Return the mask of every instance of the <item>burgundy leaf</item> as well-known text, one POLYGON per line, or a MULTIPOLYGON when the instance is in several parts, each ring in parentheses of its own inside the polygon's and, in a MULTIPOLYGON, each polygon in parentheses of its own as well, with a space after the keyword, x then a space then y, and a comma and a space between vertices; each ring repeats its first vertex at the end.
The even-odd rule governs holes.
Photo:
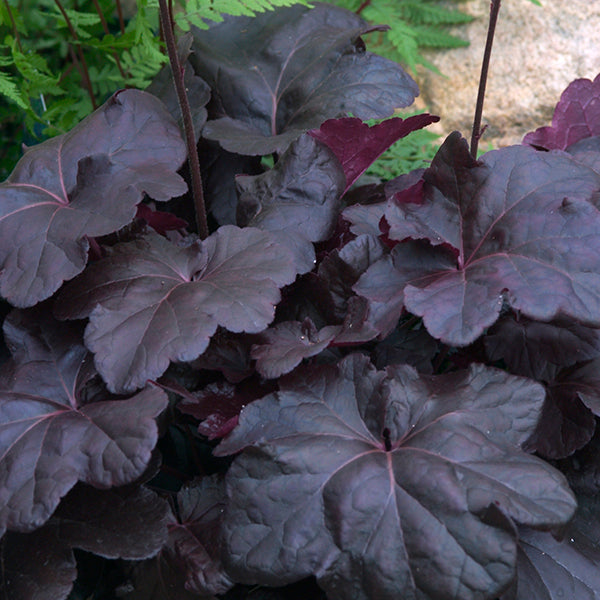
POLYGON ((208 346, 204 353, 190 364, 197 369, 217 370, 223 373, 224 377, 231 383, 238 383, 250 376, 255 372, 250 355, 253 335, 235 334, 219 327, 212 337, 208 346))
POLYGON ((72 549, 80 548, 108 558, 143 559, 157 554, 167 540, 167 517, 169 510, 168 503, 146 488, 102 490, 77 485, 61 503, 57 511, 43 527, 30 533, 20 533, 8 532, 3 540, 2 551, 4 581, 2 589, 12 598, 18 599, 61 600, 67 598, 76 575, 75 560, 72 549))
POLYGON ((563 91, 560 100, 556 106, 552 121, 552 126, 539 128, 534 132, 527 133, 522 143, 547 150, 559 149, 563 150, 582 139, 594 136, 600 135, 600 74, 592 81, 582 78, 574 81, 563 91))
POLYGON ((354 295, 352 287, 369 266, 381 258, 385 253, 382 245, 377 238, 363 233, 339 250, 334 250, 321 261, 318 270, 319 277, 326 283, 335 304, 337 318, 344 318, 349 298, 354 295))
POLYGON ((370 126, 358 119, 349 117, 338 119, 331 119, 324 122, 319 129, 311 130, 309 134, 327 145, 334 153, 339 160, 343 167, 346 179, 345 193, 350 187, 382 153, 394 143, 407 135, 432 123, 439 121, 439 117, 425 113, 402 119, 398 117, 386 120, 378 124, 370 126))
POLYGON ((185 568, 187 580, 185 586, 187 590, 203 595, 212 594, 223 594, 234 585, 233 581, 229 578, 224 569, 220 558, 221 548, 220 530, 225 506, 225 496, 222 478, 215 476, 202 479, 182 488, 177 495, 177 502, 179 510, 179 522, 170 525, 170 543, 185 568))
POLYGON ((589 442, 594 434, 596 427, 596 421, 594 415, 579 398, 572 386, 562 384, 558 382, 553 385, 548 386, 548 394, 545 402, 536 428, 530 439, 523 446, 525 450, 538 453, 542 457, 550 459, 560 459, 571 455, 589 442))
POLYGON ((422 378, 410 367, 401 365, 377 372, 363 355, 352 355, 336 365, 299 369, 281 384, 281 391, 250 404, 242 411, 239 424, 217 449, 218 456, 241 451, 226 475, 227 505, 223 525, 228 571, 236 581, 278 586, 314 574, 331 599, 462 598, 493 598, 509 584, 514 574, 516 543, 511 521, 544 528, 566 522, 574 513, 575 501, 562 475, 545 462, 519 449, 534 427, 545 393, 537 383, 482 366, 438 378, 422 378))
POLYGON ((597 498, 578 497, 579 507, 574 519, 566 528, 560 540, 555 539, 550 532, 535 531, 522 526, 519 531, 519 549, 517 563, 517 583, 512 595, 504 594, 500 600, 559 600, 563 598, 582 600, 598 600, 600 596, 600 537, 598 533, 599 504, 597 498))
POLYGON ((332 151, 308 135, 304 135, 290 145, 272 169, 263 174, 255 176, 237 176, 236 181, 239 192, 239 200, 237 210, 237 221, 240 226, 250 226, 278 233, 280 241, 289 247, 298 246, 296 263, 300 272, 310 271, 314 266, 314 250, 311 242, 325 241, 331 234, 337 221, 341 196, 344 186, 344 174, 332 151))
MULTIPOLYGON (((446 141, 424 176, 424 201, 420 204, 395 204, 393 213, 386 213, 391 239, 424 238, 432 245, 429 258, 426 248, 400 244, 394 247, 393 267, 397 271, 395 292, 388 292, 411 313, 421 316, 430 334, 451 346, 464 346, 472 342, 497 320, 504 302, 532 319, 547 321, 562 315, 592 326, 600 325, 600 275, 597 258, 600 251, 600 213, 589 201, 600 188, 600 180, 597 174, 563 154, 542 153, 523 146, 508 147, 486 154, 479 164, 469 158, 467 142, 455 132, 446 141), (453 266, 445 259, 435 269, 435 250, 439 247, 457 255, 453 266)), ((381 279, 381 268, 376 262, 360 279, 354 290, 372 301, 382 301, 375 285, 374 270, 381 279)), ((390 273, 390 259, 384 257, 386 273, 390 273)))
POLYGON ((158 233, 164 236, 166 232, 186 228, 188 223, 171 213, 154 210, 146 204, 140 203, 137 208, 136 218, 144 220, 148 225, 158 233))
POLYGON ((394 109, 411 105, 418 91, 416 84, 398 64, 365 51, 363 43, 359 36, 373 30, 355 13, 330 5, 315 2, 314 8, 298 5, 265 12, 254 17, 225 17, 224 22, 216 24, 206 31, 195 30, 194 53, 190 58, 197 74, 204 78, 212 88, 216 120, 209 121, 202 132, 205 137, 218 141, 227 150, 241 154, 263 155, 282 151, 303 132, 318 127, 327 119, 345 116, 350 113, 363 120, 392 116, 394 109))
POLYGON ((292 259, 286 250, 273 242, 270 234, 251 228, 242 229, 232 226, 223 226, 203 242, 197 241, 186 247, 178 247, 159 236, 151 235, 132 243, 116 246, 110 256, 93 264, 79 277, 64 288, 58 296, 55 309, 59 318, 77 319, 90 316, 85 336, 86 345, 95 353, 95 364, 111 390, 122 392, 140 388, 147 380, 157 378, 165 371, 171 361, 192 361, 205 350, 218 325, 235 332, 260 332, 273 320, 275 306, 280 298, 279 288, 294 281, 295 273, 292 259))
POLYGON ((72 550, 63 544, 57 529, 44 527, 29 534, 7 532, 0 542, 2 569, 0 576, 0 587, 4 598, 18 600, 66 600, 70 593, 77 574, 76 562, 72 550))
POLYGON ((115 94, 100 108, 69 132, 28 149, 8 179, 0 187, 0 294, 16 306, 30 306, 52 295, 64 281, 72 278, 83 270, 87 262, 88 238, 114 232, 127 224, 135 217, 136 207, 145 192, 157 200, 166 200, 186 192, 186 184, 176 172, 185 157, 185 146, 177 127, 160 102, 149 94, 135 90, 125 90, 115 94))
POLYGON ((55 513, 45 527, 56 527, 60 532, 61 540, 63 545, 84 550, 109 559, 120 558, 134 560, 149 558, 157 554, 167 540, 167 525, 170 512, 168 502, 146 487, 128 486, 106 490, 101 490, 79 484, 61 502, 55 513))
POLYGON ((209 385, 202 390, 194 393, 184 392, 184 400, 177 405, 178 409, 185 414, 189 414, 202 421, 198 427, 198 432, 212 440, 226 436, 237 424, 240 411, 249 403, 267 394, 271 389, 262 390, 261 386, 248 386, 243 384, 235 386, 227 382, 218 382, 209 385))
POLYGON ((256 360, 256 370, 267 379, 277 378, 284 374, 288 373, 301 363, 303 359, 319 354, 332 343, 337 334, 341 332, 341 326, 327 326, 318 331, 311 319, 307 318, 303 322, 295 321, 284 321, 268 329, 260 335, 259 342, 252 347, 252 358, 256 360))
POLYGON ((130 399, 101 401, 85 404, 81 402, 82 387, 89 377, 91 359, 81 341, 73 342, 80 328, 71 325, 59 324, 48 319, 38 322, 17 311, 7 318, 10 341, 15 359, 4 365, 0 380, 0 495, 4 499, 0 508, 0 530, 6 528, 26 532, 42 525, 54 511, 60 500, 79 480, 100 488, 107 488, 131 483, 145 471, 158 436, 155 418, 166 408, 167 396, 158 388, 147 388, 130 399))
POLYGON ((545 323, 511 315, 501 318, 487 333, 484 340, 487 355, 491 361, 503 360, 510 372, 540 380, 553 381, 560 369, 600 356, 600 330, 589 328, 572 321, 561 321, 545 323))

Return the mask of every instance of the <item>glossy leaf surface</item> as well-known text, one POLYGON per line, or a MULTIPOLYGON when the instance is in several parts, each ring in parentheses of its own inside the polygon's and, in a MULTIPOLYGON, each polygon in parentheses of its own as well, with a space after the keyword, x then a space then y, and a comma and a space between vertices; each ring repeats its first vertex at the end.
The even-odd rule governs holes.
POLYGON ((161 376, 171 360, 183 361, 195 359, 207 346, 218 325, 233 331, 259 332, 267 327, 274 317, 274 308, 280 298, 279 287, 292 282, 296 274, 290 254, 274 242, 268 233, 252 228, 240 229, 233 226, 223 226, 203 242, 195 242, 186 247, 179 247, 156 235, 151 235, 132 243, 117 246, 109 257, 92 265, 84 274, 65 287, 58 298, 55 311, 60 318, 91 318, 85 334, 85 343, 95 354, 95 364, 111 390, 129 391, 143 386, 147 380, 161 376))
POLYGON ((83 270, 87 262, 88 238, 113 232, 128 224, 136 214, 136 207, 145 192, 156 200, 166 200, 184 193, 188 187, 176 172, 185 157, 185 145, 176 125, 160 101, 151 95, 137 90, 124 90, 115 94, 101 107, 69 132, 28 149, 8 179, 0 187, 0 294, 16 306, 31 306, 53 294, 64 281, 72 278, 83 270))
POLYGON ((519 447, 534 427, 543 398, 543 389, 533 382, 480 366, 445 377, 422 379, 411 367, 395 366, 377 372, 364 356, 352 355, 336 365, 299 370, 281 385, 281 391, 254 402, 242 411, 239 424, 217 449, 219 455, 243 451, 225 476, 228 498, 224 528, 230 574, 241 582, 280 585, 314 574, 331 599, 354 598, 492 598, 512 580, 517 547, 508 518, 542 528, 567 521, 574 511, 575 501, 562 475, 540 460, 521 451, 519 447), (492 516, 499 510, 507 517, 492 516))
POLYGON ((363 120, 391 116, 394 109, 411 105, 418 92, 417 85, 398 64, 365 51, 359 36, 371 30, 366 22, 352 12, 326 4, 314 3, 314 8, 298 5, 252 17, 225 18, 224 22, 213 26, 207 31, 196 31, 191 60, 197 74, 207 81, 213 90, 214 120, 209 120, 203 131, 205 137, 218 141, 227 150, 241 154, 262 155, 282 151, 303 132, 320 126, 326 119, 344 116, 350 113, 363 120))
POLYGON ((547 321, 563 315, 593 326, 600 324, 600 271, 596 258, 600 252, 600 213, 590 201, 600 188, 598 175, 565 155, 538 152, 526 147, 515 146, 487 153, 478 164, 470 157, 466 142, 457 132, 447 139, 424 176, 423 199, 421 203, 389 203, 384 216, 390 227, 388 235, 391 240, 425 240, 420 246, 410 241, 395 246, 392 259, 385 257, 385 264, 375 264, 360 279, 355 289, 362 295, 379 303, 376 279, 397 280, 390 293, 411 313, 422 317, 429 332, 449 345, 462 346, 471 343, 496 321, 504 302, 532 319, 547 321))

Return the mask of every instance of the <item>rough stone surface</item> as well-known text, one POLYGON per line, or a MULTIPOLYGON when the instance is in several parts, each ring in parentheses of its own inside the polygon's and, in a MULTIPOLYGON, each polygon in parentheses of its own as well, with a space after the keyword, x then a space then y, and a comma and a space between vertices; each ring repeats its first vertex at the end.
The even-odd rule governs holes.
MULTIPOLYGON (((489 126, 480 143, 480 149, 486 149, 490 143, 495 147, 521 142, 524 134, 541 126, 550 124, 554 108, 564 88, 574 79, 583 77, 593 79, 600 71, 600 3, 595 0, 542 0, 542 8, 526 0, 504 0, 501 6, 494 44, 485 100, 483 122, 489 126)), ((480 70, 487 31, 490 0, 469 0, 461 5, 461 9, 476 17, 473 22, 456 30, 457 35, 470 41, 470 47, 430 54, 429 58, 445 76, 427 72, 420 73, 421 101, 432 113, 441 116, 441 123, 428 128, 444 136, 457 128, 470 140, 480 70)))

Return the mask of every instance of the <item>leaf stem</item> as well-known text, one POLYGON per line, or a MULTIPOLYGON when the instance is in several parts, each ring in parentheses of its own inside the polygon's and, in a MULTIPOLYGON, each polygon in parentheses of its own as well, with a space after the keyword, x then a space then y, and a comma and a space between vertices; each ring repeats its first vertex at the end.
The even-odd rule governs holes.
POLYGON ((194 204, 198 234, 201 239, 205 239, 208 235, 208 228, 204 201, 200 168, 192 117, 184 82, 185 68, 180 65, 170 12, 166 0, 159 0, 160 18, 165 39, 175 86, 182 115, 188 154, 188 160, 192 184, 192 193, 194 204))
POLYGON ((478 94, 472 132, 470 151, 473 158, 476 160, 479 141, 482 135, 481 124, 486 85, 493 42, 498 15, 501 3, 501 0, 491 0, 489 24, 480 77, 478 94))
MULTIPOLYGON (((93 109, 97 109, 98 107, 93 91, 86 60, 80 44, 76 44, 80 62, 81 62, 81 72, 84 84, 92 103, 93 109)), ((55 3, 63 16, 72 37, 75 42, 79 41, 78 37, 73 25, 60 1, 61 0, 55 0, 55 3)))

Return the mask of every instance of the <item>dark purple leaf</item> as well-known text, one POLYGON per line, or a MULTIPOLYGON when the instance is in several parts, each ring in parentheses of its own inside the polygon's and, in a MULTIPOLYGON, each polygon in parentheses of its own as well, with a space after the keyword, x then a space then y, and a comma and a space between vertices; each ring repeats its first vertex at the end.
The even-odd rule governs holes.
POLYGON ((410 281, 422 279, 426 281, 428 277, 434 278, 436 273, 443 270, 451 271, 456 265, 455 255, 444 246, 431 247, 428 242, 417 240, 396 245, 389 255, 385 255, 368 268, 353 287, 354 291, 369 300, 369 319, 381 333, 379 337, 384 338, 394 330, 400 317, 404 311, 404 288, 410 281), (410 272, 407 267, 413 267, 410 272))
POLYGON ((564 599, 595 600, 600 599, 600 538, 598 534, 599 506, 597 498, 578 497, 580 505, 572 522, 566 527, 561 540, 555 539, 550 532, 535 531, 522 526, 519 531, 519 549, 517 563, 517 585, 512 595, 504 594, 500 600, 560 600, 564 599))
MULTIPOLYGON (((387 202, 395 199, 405 194, 407 190, 414 190, 416 186, 422 186, 422 177, 425 169, 419 169, 384 183, 381 193, 372 192, 372 195, 367 195, 365 199, 359 198, 360 204, 352 204, 343 210, 343 218, 351 224, 350 229, 355 235, 368 234, 378 238, 382 232, 382 220, 388 206, 387 202)), ((410 198, 414 201, 413 193, 410 198)), ((353 194, 354 190, 348 193, 353 194)))
POLYGON ((548 150, 558 149, 563 150, 582 139, 594 136, 600 135, 600 75, 592 81, 583 78, 575 80, 563 91, 560 100, 556 106, 552 121, 552 126, 539 128, 534 132, 527 133, 522 143, 548 150))
POLYGON ((331 599, 457 598, 495 598, 513 579, 517 547, 511 520, 535 527, 550 527, 566 522, 573 514, 576 503, 562 475, 545 462, 519 450, 534 427, 545 392, 537 383, 482 366, 439 378, 422 378, 410 367, 401 365, 377 372, 363 355, 352 355, 337 365, 299 369, 281 384, 281 391, 254 402, 242 411, 239 424, 217 449, 218 456, 241 451, 225 477, 228 500, 223 527, 230 575, 239 582, 280 585, 314 574, 331 599))
POLYGON ((241 334, 234 334, 222 328, 218 328, 216 333, 212 337, 208 346, 204 353, 190 363, 195 369, 220 370, 230 383, 238 383, 255 373, 250 354, 253 336, 241 334))
POLYGON ((88 486, 78 485, 63 499, 46 527, 56 527, 60 532, 62 543, 67 546, 84 550, 111 559, 120 558, 134 560, 149 558, 157 554, 167 540, 167 525, 170 512, 168 503, 146 487, 124 487, 107 490, 99 490, 88 486))
POLYGON ((238 201, 238 196, 235 179, 237 175, 260 175, 264 170, 261 165, 261 157, 250 157, 228 152, 222 149, 218 143, 202 139, 199 146, 205 202, 207 207, 219 225, 231 224, 235 226, 238 201))
POLYGON ((178 247, 159 236, 150 235, 135 242, 114 247, 110 256, 93 264, 79 277, 64 288, 57 299, 55 310, 59 318, 90 318, 85 335, 85 343, 95 354, 95 364, 110 390, 122 392, 140 388, 149 379, 155 379, 165 371, 171 361, 187 361, 196 359, 205 349, 218 324, 234 332, 260 332, 273 320, 275 307, 280 298, 279 288, 293 281, 295 274, 292 258, 286 250, 273 242, 270 234, 251 228, 242 229, 232 226, 223 226, 203 242, 197 241, 186 247, 178 247))
POLYGON ((18 600, 64 600, 68 597, 77 576, 76 560, 71 549, 63 545, 57 529, 44 527, 29 534, 7 532, 0 542, 2 569, 0 576, 0 589, 4 598, 18 600))
POLYGON ((263 13, 254 17, 225 17, 224 22, 214 25, 207 31, 195 30, 194 53, 190 58, 197 74, 206 80, 212 88, 214 111, 217 120, 209 121, 202 132, 205 137, 219 141, 225 149, 241 154, 263 155, 282 151, 303 132, 318 127, 327 119, 346 116, 350 113, 363 120, 392 116, 394 109, 411 105, 418 91, 416 84, 398 64, 365 51, 360 35, 373 30, 358 16, 341 8, 315 2, 314 8, 297 5, 263 13))
MULTIPOLYGON (((566 151, 578 162, 590 168, 599 174, 600 170, 600 136, 585 138, 568 147, 566 151)), ((597 199, 595 199, 596 206, 598 203, 597 199)))
POLYGON ((292 143, 273 168, 265 173, 257 176, 237 176, 236 181, 239 192, 239 200, 237 210, 237 222, 241 227, 250 226, 278 233, 289 248, 292 239, 300 238, 296 244, 300 246, 297 261, 301 272, 310 271, 314 266, 314 250, 311 242, 325 241, 331 234, 337 221, 341 195, 344 188, 344 174, 332 151, 308 135, 303 135, 292 143))
POLYGON ((398 117, 386 120, 371 127, 357 118, 330 119, 324 122, 319 129, 311 130, 310 135, 327 145, 334 153, 343 167, 346 179, 345 193, 367 168, 387 149, 395 142, 413 132, 439 120, 439 117, 425 113, 402 119, 398 117))
POLYGON ((225 506, 225 496, 222 478, 214 476, 204 478, 181 489, 177 496, 177 502, 179 510, 179 522, 171 525, 169 543, 185 568, 187 578, 185 588, 189 591, 204 595, 211 594, 223 594, 235 584, 225 572, 220 558, 221 548, 220 530, 225 506))
POLYGON ((544 458, 553 459, 565 458, 586 445, 592 439, 596 426, 596 421, 593 413, 585 406, 571 386, 558 382, 547 387, 547 396, 536 428, 530 439, 524 445, 524 449, 532 452, 536 452, 544 458))
POLYGON ((600 359, 596 358, 565 372, 554 383, 555 392, 568 397, 579 397, 584 404, 597 416, 600 416, 600 359))
POLYGON ((167 540, 167 516, 170 511, 167 502, 146 488, 102 490, 77 485, 63 500, 55 513, 43 527, 30 533, 7 533, 2 543, 3 579, 3 591, 16 600, 35 598, 37 600, 62 600, 67 598, 77 573, 72 548, 79 548, 107 558, 144 559, 156 555, 167 540))
MULTIPOLYGON (((600 275, 597 258, 600 251, 600 213, 589 201, 600 188, 600 177, 564 154, 543 153, 524 146, 509 147, 487 153, 479 164, 470 159, 467 143, 457 132, 450 135, 425 173, 424 200, 421 204, 393 204, 394 211, 386 211, 390 239, 425 238, 432 245, 430 258, 421 246, 419 252, 398 249, 407 243, 395 246, 394 268, 398 271, 395 297, 409 312, 422 317, 429 332, 449 345, 464 346, 472 342, 497 320, 504 302, 531 319, 547 321, 563 316, 579 320, 583 325, 600 325, 600 275), (434 249, 440 247, 457 254, 455 264, 451 266, 446 259, 435 268, 434 249)), ((373 289, 373 269, 381 269, 376 262, 360 279, 354 290, 369 299, 379 302, 377 290, 373 289)))
POLYGON ((381 369, 392 364, 408 364, 416 368, 422 374, 433 374, 432 360, 439 350, 439 343, 429 335, 426 329, 422 327, 411 329, 406 324, 398 328, 389 336, 375 347, 373 354, 373 362, 377 368, 381 369))
POLYGON ((31 306, 52 295, 64 281, 72 278, 83 270, 87 261, 88 237, 99 236, 114 232, 129 223, 135 217, 136 207, 145 192, 157 200, 167 200, 186 191, 186 184, 176 171, 185 157, 185 146, 177 127, 160 102, 150 94, 135 90, 125 90, 115 94, 100 108, 69 132, 28 149, 8 179, 0 187, 0 294, 16 306, 31 306))
POLYGON ((183 391, 184 400, 176 406, 182 413, 191 415, 202 422, 198 425, 198 432, 212 440, 226 436, 237 425, 239 413, 246 405, 270 392, 272 388, 263 389, 260 385, 246 384, 235 386, 227 382, 218 382, 209 385, 201 391, 191 393, 183 391))
POLYGON ((337 318, 344 318, 347 311, 348 299, 354 295, 352 287, 369 266, 381 258, 384 254, 384 248, 377 238, 363 233, 339 250, 334 250, 321 261, 318 270, 318 275, 327 285, 335 305, 337 318))
POLYGON ((91 359, 81 341, 75 342, 80 327, 37 318, 37 310, 30 314, 15 310, 6 320, 9 340, 15 358, 4 366, 0 381, 0 495, 3 499, 0 509, 0 530, 6 528, 26 532, 42 525, 54 511, 62 497, 80 480, 100 489, 123 485, 136 480, 145 470, 158 437, 155 419, 166 407, 167 397, 159 388, 147 388, 130 399, 101 401, 85 404, 81 402, 82 387, 89 380, 91 359))
POLYGON ((211 596, 202 596, 187 590, 185 586, 187 582, 185 567, 174 549, 168 543, 160 552, 156 558, 149 561, 144 561, 134 565, 132 573, 133 590, 124 597, 128 600, 217 600, 211 596))
POLYGON ((221 550, 220 529, 224 506, 224 490, 222 480, 215 476, 202 479, 182 488, 177 495, 178 519, 171 515, 168 541, 154 559, 141 563, 133 568, 134 591, 125 597, 133 600, 191 600, 198 599, 211 600, 211 593, 224 593, 234 584, 223 569, 219 554, 221 550))
POLYGON ((585 327, 576 322, 570 321, 543 323, 511 315, 502 318, 488 331, 484 339, 487 356, 492 361, 503 360, 510 372, 540 380, 553 381, 560 369, 600 356, 600 330, 585 327))
POLYGON ((319 354, 333 342, 337 334, 341 332, 342 326, 327 326, 318 331, 311 319, 307 318, 303 322, 295 321, 286 321, 279 323, 260 334, 258 343, 253 346, 251 355, 256 361, 256 369, 264 378, 273 379, 290 372, 306 358, 319 354))

